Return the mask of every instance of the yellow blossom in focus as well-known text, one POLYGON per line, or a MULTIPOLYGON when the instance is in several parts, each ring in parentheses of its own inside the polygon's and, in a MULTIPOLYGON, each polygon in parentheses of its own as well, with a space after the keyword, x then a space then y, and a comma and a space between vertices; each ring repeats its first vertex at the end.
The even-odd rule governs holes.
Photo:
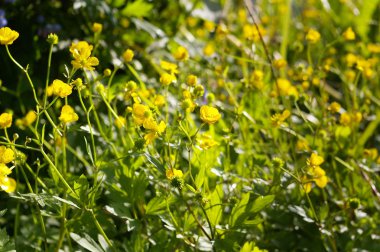
POLYGON ((61 110, 61 116, 60 114, 59 120, 65 124, 77 121, 79 118, 77 114, 75 112, 73 108, 69 105, 64 105, 61 110))
POLYGON ((323 188, 325 187, 328 182, 328 179, 325 172, 320 166, 316 167, 310 171, 311 176, 312 174, 313 180, 317 185, 318 187, 323 188))
POLYGON ((321 37, 319 32, 313 29, 309 29, 309 30, 306 36, 306 40, 313 44, 318 42, 320 40, 320 36, 321 37))
POLYGON ((14 161, 15 157, 14 151, 11 149, 4 146, 0 146, 0 163, 6 164, 11 162, 14 161))
POLYGON ((54 80, 52 84, 51 83, 52 93, 55 95, 61 97, 59 98, 64 98, 71 94, 72 92, 72 87, 69 85, 60 80, 56 79, 58 80, 54 80))
POLYGON ((120 129, 124 127, 126 125, 126 121, 125 117, 121 116, 119 116, 115 119, 115 123, 114 121, 116 127, 120 129))
POLYGON ((93 23, 92 30, 94 33, 100 33, 102 31, 103 25, 99 23, 95 23, 97 22, 93 23))
POLYGON ((16 182, 13 178, 5 177, 1 178, 0 176, 0 188, 4 191, 8 193, 11 193, 15 191, 16 187, 16 182))
POLYGON ((122 56, 125 62, 130 62, 132 61, 134 56, 134 52, 132 50, 128 49, 126 50, 125 50, 122 56))
POLYGON ((200 109, 200 117, 202 121, 208 124, 213 124, 218 121, 221 117, 221 115, 218 110, 218 109, 207 105, 203 105, 200 109))
POLYGON ((0 116, 0 129, 4 128, 8 128, 11 127, 12 123, 12 114, 6 113, 2 113, 0 116))
POLYGON ((1 28, 0 29, 0 44, 3 45, 9 45, 13 44, 14 41, 19 37, 19 33, 13 30, 8 27, 3 27, 1 28))
POLYGON ((187 49, 185 47, 181 46, 179 46, 173 53, 173 57, 177 60, 184 61, 188 59, 189 58, 189 54, 187 49))
POLYGON ((167 179, 172 180, 175 178, 182 178, 183 176, 183 172, 180 170, 174 168, 170 168, 166 170, 166 175, 167 179))
POLYGON ((88 44, 86 41, 80 41, 76 43, 72 43, 70 47, 70 52, 71 52, 74 59, 74 60, 70 61, 75 69, 80 69, 80 68, 92 71, 93 69, 94 71, 94 66, 96 66, 99 64, 99 60, 95 57, 91 57, 91 53, 93 48, 93 46, 88 44))
POLYGON ((351 27, 347 28, 343 33, 343 38, 348 41, 351 40, 355 40, 356 36, 355 37, 355 32, 353 31, 351 27))

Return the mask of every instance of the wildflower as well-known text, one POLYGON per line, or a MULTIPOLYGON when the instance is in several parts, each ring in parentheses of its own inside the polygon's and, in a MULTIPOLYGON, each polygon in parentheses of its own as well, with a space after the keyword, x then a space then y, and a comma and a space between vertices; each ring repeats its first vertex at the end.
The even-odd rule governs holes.
POLYGON ((179 67, 175 64, 167 61, 160 61, 160 65, 162 69, 168 71, 172 74, 175 75, 173 74, 177 74, 179 73, 178 68, 179 67))
POLYGON ((374 53, 380 53, 380 44, 373 44, 371 43, 367 45, 367 48, 369 52, 374 53))
POLYGON ((161 121, 158 125, 157 123, 153 118, 149 118, 149 119, 145 121, 143 125, 145 129, 149 130, 149 131, 144 137, 146 144, 149 144, 153 142, 154 140, 155 139, 165 131, 166 127, 166 125, 164 121, 161 121))
POLYGON ((173 54, 173 57, 177 60, 184 61, 188 59, 189 58, 189 54, 186 48, 182 46, 179 46, 173 54))
POLYGON ((59 39, 57 35, 54 33, 50 33, 47 38, 47 42, 50 44, 55 45, 53 44, 58 44, 59 39))
POLYGON ((301 152, 304 151, 310 151, 310 149, 308 141, 305 139, 301 140, 303 139, 299 139, 296 144, 296 150, 301 152))
POLYGON ((351 117, 349 113, 345 112, 346 113, 342 113, 340 116, 340 124, 343 124, 341 125, 347 126, 351 124, 351 117))
POLYGON ((193 75, 188 75, 186 80, 186 84, 191 87, 194 87, 197 83, 197 76, 193 75))
POLYGON ((195 108, 196 104, 194 102, 191 98, 187 98, 183 100, 181 106, 185 111, 189 113, 189 112, 193 112, 195 108))
POLYGON ((134 56, 134 52, 132 50, 128 49, 126 50, 125 50, 122 56, 125 62, 130 62, 132 61, 134 56))
POLYGON ((9 163, 13 161, 14 161, 15 157, 14 151, 11 149, 4 146, 0 146, 0 163, 5 164, 9 163))
POLYGON ((205 20, 203 26, 207 31, 212 32, 214 31, 215 27, 215 23, 211 21, 207 20, 205 20))
POLYGON ((155 106, 160 107, 164 106, 166 104, 166 100, 164 96, 159 94, 157 95, 156 95, 154 100, 153 102, 155 106))
POLYGON ((308 158, 306 162, 309 167, 314 168, 319 166, 324 162, 324 158, 313 152, 310 157, 311 158, 308 158))
POLYGON ((210 106, 204 105, 200 108, 200 117, 202 121, 208 124, 213 124, 218 121, 221 117, 221 115, 218 110, 219 109, 210 106))
POLYGON ((126 121, 125 117, 121 116, 119 116, 115 119, 115 123, 114 121, 116 127, 120 129, 124 127, 126 125, 126 121))
POLYGON ((95 23, 97 22, 93 23, 92 30, 94 33, 100 33, 102 31, 103 25, 99 23, 95 23))
POLYGON ((328 110, 332 112, 333 113, 338 113, 340 111, 341 107, 341 105, 340 104, 336 102, 332 102, 328 107, 328 110))
POLYGON ((59 98, 64 98, 71 94, 72 92, 72 87, 69 85, 60 80, 56 79, 58 80, 54 80, 52 84, 51 83, 52 89, 52 93, 55 95, 61 97, 59 98))
POLYGON ((313 44, 318 42, 320 39, 320 33, 317 31, 313 29, 309 29, 309 30, 306 36, 306 40, 313 44))
POLYGON ((352 29, 351 27, 347 28, 343 33, 343 38, 348 41, 351 40, 355 40, 355 33, 352 29))
POLYGON ((364 157, 365 157, 369 159, 374 160, 378 157, 378 150, 375 148, 371 148, 369 149, 364 149, 364 153, 363 151, 364 157))
POLYGON ((256 26, 251 24, 245 24, 243 27, 243 35, 245 39, 251 40, 257 42, 255 41, 259 41, 260 37, 259 33, 260 34, 265 35, 266 32, 264 28, 260 26, 258 27, 259 29, 257 30, 256 26))
POLYGON ((280 95, 289 96, 293 96, 298 97, 298 92, 296 88, 291 84, 289 80, 283 78, 279 78, 278 80, 277 78, 277 86, 280 92, 280 95))
POLYGON ((0 29, 0 44, 3 45, 9 45, 13 44, 14 41, 19 37, 19 33, 13 30, 8 27, 3 27, 1 28, 0 29))
POLYGON ((65 124, 77 121, 79 118, 77 114, 75 112, 73 108, 69 105, 64 105, 61 110, 61 116, 60 114, 59 120, 65 124))
POLYGON ((214 47, 213 43, 207 43, 203 49, 203 53, 205 56, 209 56, 213 55, 215 51, 215 47, 214 47))
POLYGON ((213 139, 211 135, 205 133, 201 135, 197 138, 197 141, 199 145, 199 147, 205 150, 209 149, 219 144, 218 143, 218 142, 213 139))
POLYGON ((283 68, 287 66, 287 61, 284 59, 275 59, 273 63, 275 68, 279 69, 283 68))
POLYGON ((6 177, 10 174, 11 174, 11 169, 7 167, 4 163, 0 163, 0 188, 8 193, 10 193, 14 191, 16 187, 16 183, 14 179, 6 177))
POLYGON ((160 78, 160 82, 165 86, 169 86, 170 84, 176 80, 175 76, 171 74, 167 73, 163 73, 160 78))
POLYGON ((11 127, 12 123, 12 114, 6 113, 2 113, 0 116, 0 129, 4 128, 8 128, 11 127))
POLYGON ((193 94, 195 97, 200 97, 204 95, 204 87, 201 85, 197 85, 194 87, 193 94))
POLYGON ((284 110, 281 114, 277 113, 271 116, 273 117, 271 117, 272 125, 275 127, 280 127, 284 122, 290 115, 291 114, 289 110, 285 109, 287 110, 284 110))
POLYGON ((166 170, 166 175, 167 179, 172 180, 175 178, 182 178, 183 176, 183 172, 180 170, 174 168, 170 168, 166 170))
POLYGON ((95 57, 91 57, 91 53, 93 48, 93 46, 88 44, 86 41, 80 41, 76 43, 71 44, 70 51, 71 52, 74 59, 71 62, 74 68, 78 69, 83 68, 81 69, 86 69, 91 71, 94 70, 94 66, 96 66, 99 64, 99 60, 95 57))
POLYGON ((148 106, 137 103, 136 102, 133 106, 132 113, 133 118, 136 125, 138 126, 142 126, 145 121, 146 120, 152 116, 152 112, 150 110, 148 106))

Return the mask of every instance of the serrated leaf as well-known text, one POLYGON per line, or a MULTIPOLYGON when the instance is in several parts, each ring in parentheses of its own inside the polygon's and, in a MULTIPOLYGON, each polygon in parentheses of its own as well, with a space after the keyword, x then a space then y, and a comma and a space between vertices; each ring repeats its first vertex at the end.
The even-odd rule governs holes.
POLYGON ((0 229, 0 251, 3 252, 11 252, 16 251, 15 248, 15 246, 13 240, 10 239, 5 229, 0 229))
POLYGON ((121 14, 130 17, 147 17, 152 9, 153 7, 153 5, 144 1, 145 0, 137 0, 137 1, 130 3, 121 11, 121 14))

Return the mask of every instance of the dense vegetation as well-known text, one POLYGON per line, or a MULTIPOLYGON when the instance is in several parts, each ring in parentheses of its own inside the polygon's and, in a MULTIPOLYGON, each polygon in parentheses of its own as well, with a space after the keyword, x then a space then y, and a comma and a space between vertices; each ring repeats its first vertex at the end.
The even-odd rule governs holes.
POLYGON ((0 251, 278 251, 380 251, 380 175, 380 134, 380 75, 380 0, 277 0, 233 1, 229 0, 187 1, 110 0, 30 1, 0 1, 0 144, 0 251))

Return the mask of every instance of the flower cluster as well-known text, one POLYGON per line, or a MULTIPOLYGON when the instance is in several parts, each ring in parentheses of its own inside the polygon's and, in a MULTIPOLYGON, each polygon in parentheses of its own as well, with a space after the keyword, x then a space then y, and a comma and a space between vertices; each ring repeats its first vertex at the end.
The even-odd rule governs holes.
POLYGON ((11 149, 4 146, 0 146, 0 189, 9 193, 14 192, 16 188, 16 181, 12 178, 8 177, 8 175, 10 175, 12 171, 7 165, 9 163, 14 161, 15 157, 14 151, 11 149))

